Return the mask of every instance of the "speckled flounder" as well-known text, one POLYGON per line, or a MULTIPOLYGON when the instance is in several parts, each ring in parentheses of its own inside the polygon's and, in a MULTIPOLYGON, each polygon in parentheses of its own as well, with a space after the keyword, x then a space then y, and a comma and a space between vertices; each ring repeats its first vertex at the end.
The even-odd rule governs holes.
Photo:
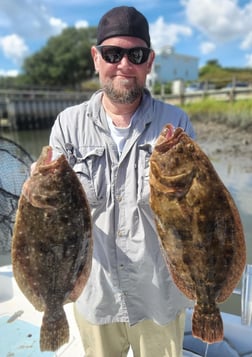
POLYGON ((37 310, 44 311, 43 320, 40 333, 40 351, 50 350, 54 351, 69 340, 69 328, 64 309, 63 304, 76 300, 82 291, 88 278, 91 268, 92 250, 91 219, 89 206, 82 186, 63 154, 56 160, 51 161, 52 155, 52 148, 48 146, 43 148, 41 155, 30 178, 25 182, 19 202, 14 229, 12 245, 12 260, 14 276, 20 288, 24 294, 37 310))
POLYGON ((190 299, 195 301, 194 311, 192 321, 192 329, 193 335, 209 343, 214 343, 223 339, 223 325, 219 310, 216 303, 220 303, 227 299, 237 284, 241 276, 245 265, 246 255, 244 235, 239 213, 231 196, 219 177, 210 161, 197 144, 180 128, 175 129, 169 123, 163 130, 158 138, 150 160, 150 204, 155 215, 157 228, 164 253, 170 272, 177 287, 190 299))

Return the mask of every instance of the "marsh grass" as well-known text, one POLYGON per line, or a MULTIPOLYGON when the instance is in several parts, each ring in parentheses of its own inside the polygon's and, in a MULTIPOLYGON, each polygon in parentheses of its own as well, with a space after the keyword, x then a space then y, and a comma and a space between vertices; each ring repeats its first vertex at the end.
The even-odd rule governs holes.
POLYGON ((193 123, 195 121, 213 122, 216 121, 216 122, 225 124, 231 127, 237 127, 241 129, 252 129, 252 100, 241 100, 233 102, 224 102, 211 99, 205 99, 199 102, 185 104, 182 108, 187 112, 193 123))

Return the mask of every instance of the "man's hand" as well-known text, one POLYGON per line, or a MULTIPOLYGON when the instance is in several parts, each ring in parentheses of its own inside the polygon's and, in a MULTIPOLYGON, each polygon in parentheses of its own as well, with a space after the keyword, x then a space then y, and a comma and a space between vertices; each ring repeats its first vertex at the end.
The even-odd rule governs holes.
POLYGON ((30 171, 30 175, 32 175, 36 166, 36 163, 38 162, 34 162, 31 164, 30 171))

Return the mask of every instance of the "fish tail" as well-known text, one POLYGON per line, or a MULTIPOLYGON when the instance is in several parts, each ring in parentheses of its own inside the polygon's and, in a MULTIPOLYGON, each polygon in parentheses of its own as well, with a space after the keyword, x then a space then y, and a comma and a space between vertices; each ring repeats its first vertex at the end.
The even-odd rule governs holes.
POLYGON ((223 329, 223 322, 218 307, 214 306, 203 306, 196 304, 194 308, 194 311, 192 319, 192 332, 193 336, 198 338, 205 342, 209 343, 213 343, 217 342, 222 341, 224 336, 223 329))
POLYGON ((62 345, 68 342, 69 338, 69 327, 66 316, 65 311, 61 305, 60 309, 56 309, 52 310, 46 309, 44 313, 42 324, 40 332, 40 351, 55 351, 59 349, 62 345))

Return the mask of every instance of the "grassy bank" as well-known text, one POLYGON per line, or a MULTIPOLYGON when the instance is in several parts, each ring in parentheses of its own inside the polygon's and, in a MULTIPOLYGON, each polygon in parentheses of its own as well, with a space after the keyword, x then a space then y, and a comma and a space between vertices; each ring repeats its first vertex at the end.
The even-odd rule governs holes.
POLYGON ((248 129, 252 130, 252 100, 241 100, 233 102, 226 102, 218 101, 210 99, 206 99, 199 102, 189 103, 183 106, 183 108, 187 113, 193 122, 196 121, 206 122, 206 123, 210 121, 214 122, 214 121, 225 124, 231 127, 238 127, 242 129, 248 129))

